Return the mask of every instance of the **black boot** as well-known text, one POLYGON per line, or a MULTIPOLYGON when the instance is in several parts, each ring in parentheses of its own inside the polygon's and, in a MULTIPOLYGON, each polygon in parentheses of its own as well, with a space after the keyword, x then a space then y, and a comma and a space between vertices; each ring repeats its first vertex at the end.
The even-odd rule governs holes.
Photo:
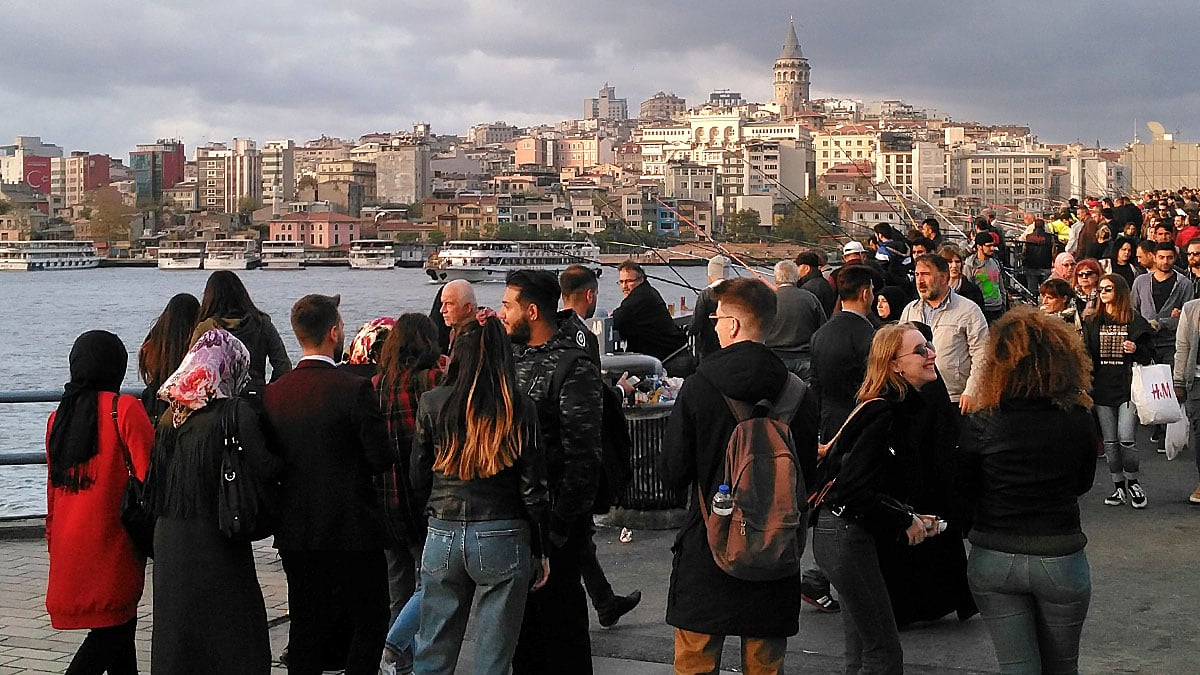
POLYGON ((637 590, 626 596, 615 595, 601 606, 596 608, 600 626, 607 628, 616 624, 622 616, 633 609, 640 603, 641 597, 641 592, 637 590))

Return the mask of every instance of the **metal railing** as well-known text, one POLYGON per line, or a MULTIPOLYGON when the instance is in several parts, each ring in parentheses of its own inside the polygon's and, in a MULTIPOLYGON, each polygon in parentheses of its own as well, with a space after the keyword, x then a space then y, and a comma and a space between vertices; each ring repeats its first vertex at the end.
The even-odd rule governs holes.
MULTIPOLYGON (((24 391, 0 391, 0 404, 58 403, 62 395, 62 391, 44 390, 26 390, 24 391)), ((0 454, 0 466, 45 465, 46 459, 44 451, 21 452, 0 454)), ((121 389, 122 394, 140 395, 141 389, 121 389)))

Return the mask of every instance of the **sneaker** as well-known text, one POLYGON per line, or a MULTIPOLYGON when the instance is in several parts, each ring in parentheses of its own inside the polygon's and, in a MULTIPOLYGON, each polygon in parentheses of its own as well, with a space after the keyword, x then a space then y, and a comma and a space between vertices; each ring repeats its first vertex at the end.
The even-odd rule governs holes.
POLYGON ((1198 485, 1189 498, 1189 502, 1193 504, 1200 504, 1200 485, 1198 485))
POLYGON ((1148 504, 1148 500, 1140 484, 1136 483, 1131 483, 1128 487, 1130 502, 1133 508, 1138 509, 1142 509, 1146 508, 1148 504))
POLYGON ((1105 505, 1116 506, 1122 505, 1126 503, 1126 490, 1122 487, 1117 487, 1113 494, 1103 500, 1105 505))
POLYGON ((601 626, 605 628, 611 627, 617 623, 622 616, 632 610, 640 603, 641 597, 640 591, 636 590, 627 596, 615 596, 601 608, 597 608, 598 619, 601 626))
POLYGON ((816 592, 809 590, 802 590, 801 599, 817 608, 817 610, 823 613, 835 613, 840 611, 840 603, 830 595, 828 591, 820 592, 816 592))

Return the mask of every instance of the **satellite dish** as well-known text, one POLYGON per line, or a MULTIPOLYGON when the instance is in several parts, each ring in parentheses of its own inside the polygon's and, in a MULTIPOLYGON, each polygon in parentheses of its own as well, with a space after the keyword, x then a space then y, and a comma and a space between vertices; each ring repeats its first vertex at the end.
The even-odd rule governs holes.
POLYGON ((1158 122, 1154 121, 1150 121, 1146 123, 1146 125, 1155 140, 1161 140, 1165 134, 1165 128, 1158 122))

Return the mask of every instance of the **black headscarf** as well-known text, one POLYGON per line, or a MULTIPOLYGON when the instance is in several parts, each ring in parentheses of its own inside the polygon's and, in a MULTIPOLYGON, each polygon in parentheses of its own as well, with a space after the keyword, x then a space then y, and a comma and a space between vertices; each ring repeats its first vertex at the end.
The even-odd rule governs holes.
POLYGON ((88 488, 95 481, 85 470, 87 462, 98 454, 98 391, 118 392, 125 375, 128 356, 124 345, 118 336, 106 331, 95 330, 82 333, 73 344, 69 359, 71 380, 66 385, 48 439, 48 458, 51 485, 76 491, 88 488))

